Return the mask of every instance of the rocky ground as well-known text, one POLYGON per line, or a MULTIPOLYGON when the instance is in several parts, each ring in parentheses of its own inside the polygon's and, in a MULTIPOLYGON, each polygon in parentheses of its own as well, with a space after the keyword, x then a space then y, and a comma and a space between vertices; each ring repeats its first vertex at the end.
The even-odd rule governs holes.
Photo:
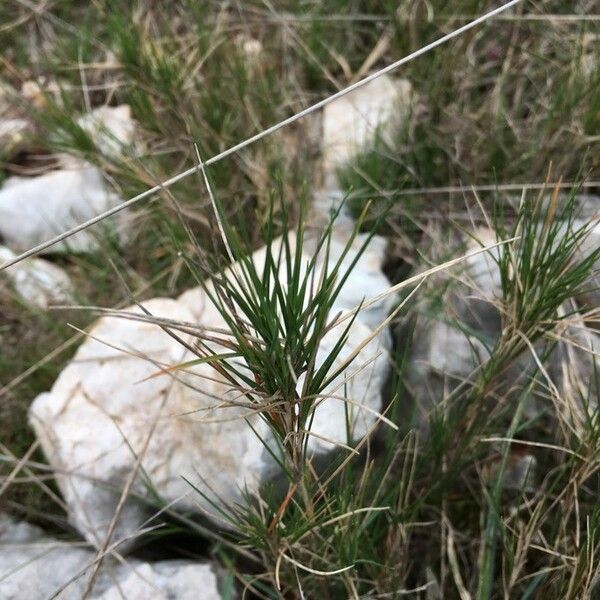
MULTIPOLYGON (((392 61, 455 27, 438 2, 424 8, 331 7, 306 14, 288 6, 208 7, 206 20, 190 5, 109 10, 109 5, 35 8, 20 0, 1 10, 0 43, 8 49, 0 58, 0 264, 0 327, 0 397, 4 424, 0 429, 0 598, 388 598, 594 598, 600 581, 598 321, 600 257, 598 132, 599 98, 597 21, 589 5, 517 8, 405 72, 382 75, 242 151, 203 169, 190 168, 392 61), (19 255, 156 187, 154 194, 17 262, 19 255), (161 185, 188 169, 190 177, 161 185)), ((472 9, 483 15, 488 3, 475 2, 472 9)))

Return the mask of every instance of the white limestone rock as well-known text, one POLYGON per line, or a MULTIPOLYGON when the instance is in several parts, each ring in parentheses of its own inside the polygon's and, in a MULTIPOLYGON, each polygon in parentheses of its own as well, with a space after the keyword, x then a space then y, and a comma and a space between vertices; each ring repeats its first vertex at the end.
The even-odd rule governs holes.
MULTIPOLYGON (((72 286, 70 278, 64 270, 44 259, 28 258, 0 272, 0 276, 7 278, 12 284, 18 295, 27 303, 42 309, 47 309, 51 304, 73 303, 72 286)), ((0 265, 12 259, 17 255, 4 246, 0 246, 0 265)))
MULTIPOLYGON (((135 456, 143 451, 148 435, 153 434, 141 465, 155 487, 168 501, 189 494, 190 488, 181 477, 196 479, 194 470, 197 466, 209 482, 227 495, 246 469, 251 474, 261 467, 261 451, 250 436, 241 431, 239 421, 203 426, 197 422, 194 411, 217 403, 227 392, 226 386, 198 380, 197 384, 217 397, 199 394, 167 376, 147 379, 158 371, 160 365, 167 366, 189 360, 190 356, 180 344, 154 325, 121 318, 102 318, 97 322, 69 365, 65 368, 49 393, 38 396, 31 408, 30 419, 51 465, 58 470, 58 483, 69 507, 71 521, 93 544, 100 545, 112 519, 119 495, 135 463, 135 456)), ((157 298, 145 303, 145 308, 155 316, 189 322, 193 322, 193 315, 181 304, 171 299, 157 298)), ((133 531, 145 520, 147 511, 133 501, 126 504, 114 540, 133 531)), ((142 481, 138 480, 132 491, 136 494, 146 495, 142 481)), ((194 502, 190 499, 182 505, 194 509, 194 502)), ((198 369, 206 373, 209 367, 198 369)))
POLYGON ((325 187, 335 187, 335 170, 348 163, 359 151, 367 149, 375 140, 378 133, 384 138, 407 117, 412 97, 412 87, 408 80, 398 79, 383 75, 326 106, 323 112, 323 126, 322 151, 325 187))
MULTIPOLYGON (((37 177, 9 177, 0 189, 0 237, 10 249, 16 252, 24 251, 53 237, 121 203, 121 198, 107 188, 100 172, 97 168, 88 165, 78 168, 57 170, 37 177)), ((98 234, 98 226, 79 233, 51 247, 48 252, 70 251, 77 252, 91 251, 98 246, 94 234, 98 234)), ((125 217, 118 215, 103 225, 116 228, 122 236, 125 231, 125 217)))
POLYGON ((600 373, 600 333, 587 325, 582 317, 575 312, 575 307, 571 302, 563 310, 563 314, 569 314, 558 333, 560 340, 556 346, 549 362, 548 372, 559 394, 558 400, 562 405, 562 412, 575 427, 579 431, 584 432, 598 405, 599 392, 598 383, 598 373, 600 373))
MULTIPOLYGON (((420 308, 411 353, 411 368, 407 370, 407 382, 414 395, 421 422, 425 422, 427 415, 447 394, 469 378, 488 358, 501 332, 501 317, 494 303, 502 294, 499 270, 495 260, 498 256, 498 249, 492 249, 472 256, 435 280, 443 292, 439 301, 427 301, 420 308), (449 277, 457 278, 445 288, 449 277)), ((465 253, 497 242, 492 231, 481 228, 474 233, 474 239, 467 239, 461 252, 465 253)))
MULTIPOLYGON (((498 264, 500 257, 500 248, 496 247, 468 257, 465 261, 466 268, 459 274, 466 278, 467 284, 474 289, 475 294, 491 302, 502 295, 502 286, 500 270, 498 264)), ((495 233, 486 227, 479 227, 473 232, 473 237, 467 241, 466 252, 471 252, 494 245, 499 241, 495 233)))
MULTIPOLYGON (((96 323, 87 339, 58 378, 50 392, 38 396, 30 408, 30 421, 52 466, 57 469, 57 481, 69 507, 71 522, 95 545, 102 543, 122 490, 138 455, 145 475, 160 497, 182 509, 215 513, 211 504, 185 481, 184 477, 210 498, 218 497, 229 503, 240 501, 242 487, 252 491, 279 471, 275 461, 245 420, 244 416, 275 453, 277 449, 268 427, 240 393, 233 390, 206 364, 197 365, 175 378, 167 375, 152 377, 160 368, 196 358, 155 324, 106 316, 96 323), (243 405, 223 407, 227 401, 243 405)), ((362 437, 376 421, 381 405, 381 389, 388 372, 387 338, 379 335, 365 346, 347 371, 354 376, 345 381, 341 375, 325 392, 333 396, 321 401, 316 410, 308 451, 318 454, 328 453, 336 443, 347 443, 344 395, 353 402, 348 403, 353 440, 362 437)), ((227 325, 204 292, 198 287, 173 300, 158 297, 143 304, 153 316, 222 329, 227 325)), ((148 510, 131 499, 125 505, 113 541, 134 532, 148 515, 148 510)), ((372 330, 358 319, 352 326, 333 370, 371 335, 372 330)), ((322 364, 348 322, 344 322, 325 334, 316 362, 322 364)), ((137 478, 132 490, 135 495, 148 497, 141 477, 137 478)), ((355 290, 342 295, 341 310, 354 301, 355 290)), ((253 255, 257 263, 264 259, 264 249, 253 255)), ((132 313, 141 314, 139 308, 131 308, 132 313)))
MULTIPOLYGON (((81 547, 59 542, 43 535, 40 529, 25 523, 19 523, 3 515, 0 518, 0 597, 4 600, 33 600, 41 598, 48 598, 69 582, 73 576, 85 570, 92 558, 91 552, 81 547)), ((85 580, 73 582, 68 590, 58 597, 62 600, 73 600, 82 596, 85 585, 85 580)))
POLYGON ((132 560, 128 572, 123 574, 115 584, 99 595, 95 594, 91 597, 96 600, 146 600, 150 599, 155 600, 221 600, 222 596, 219 591, 218 583, 214 568, 208 563, 201 564, 188 561, 171 560, 154 563, 138 563, 132 560))
MULTIPOLYGON (((62 542, 48 536, 39 528, 23 522, 18 522, 5 515, 0 515, 0 599, 5 600, 38 600, 52 597, 59 591, 59 600, 80 600, 86 587, 96 555, 86 544, 62 542)), ((174 597, 180 600, 220 600, 216 568, 208 563, 195 563, 191 561, 176 560, 151 563, 133 560, 118 563, 108 556, 104 561, 90 596, 90 600, 130 600, 145 599, 167 600, 174 597)))
POLYGON ((99 107, 80 117, 77 124, 88 133, 98 148, 105 154, 112 157, 119 157, 125 148, 133 143, 135 128, 135 124, 131 116, 131 110, 129 105, 124 104, 115 107, 107 106, 99 107))
MULTIPOLYGON (((348 279, 339 297, 334 304, 334 310, 352 311, 362 303, 366 303, 370 299, 380 295, 387 291, 391 285, 387 277, 382 270, 387 240, 380 236, 373 236, 368 245, 350 272, 348 279)), ((374 331, 387 317, 396 299, 396 295, 389 295, 373 304, 365 305, 358 314, 357 319, 374 331)), ((341 264, 342 273, 349 269, 359 250, 366 241, 366 234, 359 234, 355 240, 350 250, 344 258, 341 264)), ((330 262, 330 268, 333 268, 333 264, 341 254, 347 243, 346 239, 334 236, 331 243, 331 251, 334 258, 330 262)), ((392 346, 387 327, 380 333, 384 346, 388 349, 392 346)))
MULTIPOLYGON (((383 267, 386 256, 387 240, 380 235, 373 235, 350 273, 348 281, 336 303, 336 309, 353 310, 362 302, 383 293, 390 288, 391 283, 383 271, 383 267)), ((356 224, 354 220, 343 207, 339 210, 344 197, 342 191, 321 189, 315 193, 308 219, 309 229, 304 242, 304 252, 309 256, 316 251, 316 242, 324 228, 330 222, 332 215, 336 215, 331 238, 331 258, 328 265, 331 270, 348 244, 356 224)), ((362 309, 357 318, 373 330, 386 319, 397 300, 397 295, 388 295, 380 301, 362 309)), ((356 236, 341 265, 342 272, 348 269, 356 259, 359 252, 367 242, 368 234, 364 233, 356 236)), ((385 344, 388 349, 392 342, 387 328, 381 335, 388 339, 385 344)))

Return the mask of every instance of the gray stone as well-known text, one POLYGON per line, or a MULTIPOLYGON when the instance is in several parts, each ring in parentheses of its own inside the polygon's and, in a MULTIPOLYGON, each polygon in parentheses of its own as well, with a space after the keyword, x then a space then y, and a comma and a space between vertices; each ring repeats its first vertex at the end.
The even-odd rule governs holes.
MULTIPOLYGON (((434 278, 434 287, 440 290, 441 297, 421 303, 417 308, 417 321, 411 353, 411 367, 407 372, 407 382, 414 395, 421 420, 425 419, 430 410, 459 385, 471 378, 474 373, 488 358, 500 334, 500 314, 494 302, 501 296, 501 282, 495 258, 499 252, 495 249, 471 256, 448 272, 434 278), (449 277, 457 279, 448 282, 449 277)), ((480 244, 472 240, 466 241, 466 252, 496 242, 495 238, 490 230, 480 229, 474 234, 480 244)))
MULTIPOLYGON (((39 528, 0 514, 0 599, 5 600, 40 600, 55 597, 61 600, 81 600, 90 577, 97 553, 81 542, 65 542, 49 537, 39 528)), ((208 563, 179 560, 163 561, 152 563, 126 559, 117 562, 112 556, 107 556, 104 560, 95 583, 89 596, 90 600, 145 600, 149 598, 160 600, 219 600, 217 569, 208 563)))
MULTIPOLYGON (((72 286, 70 279, 64 270, 46 260, 34 258, 28 258, 4 270, 0 274, 9 280, 12 284, 16 293, 27 303, 45 310, 50 304, 73 303, 72 286)), ((15 254, 5 246, 0 246, 0 264, 15 258, 15 254)))
POLYGON ((338 168, 349 163, 358 152, 369 148, 379 134, 389 141, 389 132, 407 118, 413 94, 411 84, 405 79, 397 79, 384 75, 326 105, 323 111, 323 123, 322 150, 325 188, 336 188, 336 178, 335 173, 338 168))
MULTIPOLYGON (((443 292, 437 301, 427 300, 420 305, 413 345, 411 349, 411 367, 407 374, 407 382, 415 397, 421 418, 425 419, 431 409, 463 382, 470 380, 489 357, 500 336, 502 327, 501 316, 496 304, 502 297, 501 277, 497 262, 500 250, 494 249, 469 258, 435 281, 443 292), (443 282, 454 278, 445 290, 443 282)), ((560 395, 560 401, 564 403, 563 414, 573 423, 582 423, 586 417, 583 406, 588 398, 590 410, 595 409, 597 394, 593 378, 595 360, 599 348, 598 334, 587 326, 579 316, 574 316, 559 327, 562 338, 549 359, 548 372, 560 395)), ((504 374, 496 390, 504 393, 521 391, 535 365, 534 357, 528 351, 517 358, 504 374)), ((600 305, 600 260, 592 276, 577 300, 591 307, 600 305)), ((591 226, 587 237, 583 239, 575 254, 575 261, 581 261, 600 245, 600 226, 596 223, 591 226)), ((548 406, 547 393, 538 394, 535 389, 526 406, 528 418, 538 416, 544 405, 548 406)), ((577 199, 580 210, 588 219, 592 217, 597 198, 581 196, 577 199)), ((473 237, 483 245, 491 245, 497 240, 491 231, 482 228, 475 231, 473 237)), ((470 238, 463 243, 465 253, 479 245, 470 238)), ((577 305, 561 307, 563 314, 567 311, 576 315, 577 305)), ((587 223, 582 220, 572 224, 575 230, 587 223)), ((538 353, 544 343, 535 346, 538 353)), ((567 229, 566 223, 563 228, 563 236, 567 229)))
MULTIPOLYGON (((35 177, 11 177, 6 180, 0 190, 0 236, 11 250, 18 252, 27 250, 121 203, 121 199, 113 192, 109 191, 99 170, 88 165, 80 168, 64 169, 54 171, 35 177)), ((51 247, 48 252, 69 251, 79 252, 94 250, 97 246, 93 228, 75 235, 64 241, 51 247)), ((109 224, 124 234, 124 217, 118 216, 109 224)))
POLYGON ((574 307, 571 303, 562 312, 569 311, 570 314, 556 333, 559 340, 550 360, 548 372, 557 389, 562 413, 578 430, 585 431, 587 423, 597 409, 600 390, 600 333, 587 325, 582 317, 574 312, 574 307))
POLYGON ((106 155, 112 157, 118 157, 123 153, 124 149, 133 143, 135 131, 135 124, 131 117, 131 111, 128 105, 124 104, 116 107, 104 106, 97 108, 78 118, 79 126, 88 133, 98 148, 106 155))

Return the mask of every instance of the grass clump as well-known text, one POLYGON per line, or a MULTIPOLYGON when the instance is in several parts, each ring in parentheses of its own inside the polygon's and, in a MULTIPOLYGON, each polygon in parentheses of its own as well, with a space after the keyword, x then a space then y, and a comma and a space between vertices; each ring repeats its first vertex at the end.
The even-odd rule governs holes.
MULTIPOLYGON (((427 434, 409 422, 403 372, 411 368, 409 339, 396 350, 392 402, 385 412, 385 421, 356 444, 363 457, 344 449, 321 470, 306 449, 315 401, 336 372, 327 374, 327 366, 334 362, 336 347, 320 369, 314 366, 319 342, 331 324, 329 318, 337 284, 349 274, 336 269, 316 277, 314 260, 302 266, 303 218, 291 244, 289 232, 274 244, 274 235, 267 229, 265 265, 258 269, 226 222, 223 229, 233 258, 238 261, 206 288, 233 333, 225 354, 214 353, 204 344, 198 360, 208 361, 261 411, 279 445, 278 455, 285 482, 282 494, 267 484, 260 496, 235 507, 216 506, 234 527, 243 546, 258 557, 265 571, 237 576, 258 595, 275 598, 290 595, 327 598, 400 596, 411 590, 416 596, 492 598, 509 597, 591 597, 599 567, 589 556, 597 550, 596 517, 599 499, 592 488, 599 468, 597 399, 588 405, 585 422, 576 423, 560 401, 561 392, 546 376, 557 340, 552 336, 571 315, 560 309, 585 286, 600 249, 581 259, 576 255, 591 226, 576 223, 574 194, 559 203, 558 188, 546 202, 545 196, 524 197, 510 216, 497 211, 494 222, 497 239, 512 240, 489 252, 497 262, 501 283, 496 303, 503 325, 489 357, 471 377, 441 399, 432 412, 427 434), (504 476, 513 461, 533 447, 538 467, 526 477, 537 484, 514 489, 504 476), (533 365, 519 384, 507 388, 502 379, 524 355, 534 356, 533 365), (525 416, 535 389, 543 388, 545 403, 536 416, 525 416), (574 554, 570 532, 576 521, 580 538, 574 554), (560 505, 561 524, 552 517, 560 505)), ((333 227, 329 224, 317 245, 326 252, 333 227)))

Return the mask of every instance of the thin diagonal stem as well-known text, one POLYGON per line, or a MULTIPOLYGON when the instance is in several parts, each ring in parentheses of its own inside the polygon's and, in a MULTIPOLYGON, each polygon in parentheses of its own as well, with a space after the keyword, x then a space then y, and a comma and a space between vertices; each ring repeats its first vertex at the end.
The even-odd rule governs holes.
POLYGON ((522 0, 512 0, 506 3, 427 45, 349 86, 237 144, 205 161, 202 165, 196 165, 112 208, 57 236, 38 245, 6 262, 0 266, 0 272, 24 259, 38 254, 56 244, 108 218, 169 187, 206 167, 216 163, 228 157, 327 105, 383 75, 391 72, 484 22, 519 3, 522 0))

